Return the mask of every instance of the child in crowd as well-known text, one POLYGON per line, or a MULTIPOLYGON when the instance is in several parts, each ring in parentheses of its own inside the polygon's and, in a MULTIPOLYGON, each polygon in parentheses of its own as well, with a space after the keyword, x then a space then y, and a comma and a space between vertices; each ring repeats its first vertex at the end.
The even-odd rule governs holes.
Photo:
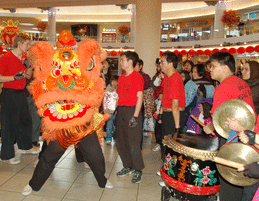
POLYGON ((113 140, 113 135, 115 132, 115 124, 114 126, 115 112, 117 106, 118 96, 118 95, 116 92, 116 90, 118 82, 118 76, 114 75, 111 79, 109 84, 108 85, 104 94, 103 107, 104 114, 108 112, 111 116, 106 125, 106 134, 107 132, 106 139, 106 144, 110 145, 111 144, 113 145, 115 142, 114 138, 113 140))

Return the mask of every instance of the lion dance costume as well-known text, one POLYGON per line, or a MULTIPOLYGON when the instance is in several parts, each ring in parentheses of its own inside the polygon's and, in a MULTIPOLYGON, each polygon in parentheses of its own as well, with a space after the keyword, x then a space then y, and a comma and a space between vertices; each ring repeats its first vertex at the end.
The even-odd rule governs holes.
POLYGON ((42 152, 32 178, 29 183, 33 190, 38 191, 43 185, 50 175, 59 159, 70 145, 74 145, 80 149, 85 162, 87 162, 94 174, 99 186, 103 188, 105 187, 107 180, 105 176, 105 163, 103 155, 96 131, 102 127, 105 122, 109 117, 108 115, 102 115, 97 112, 102 100, 104 91, 104 82, 100 77, 100 62, 105 59, 105 52, 101 48, 96 41, 88 39, 81 43, 76 52, 74 49, 75 42, 71 33, 62 30, 57 44, 58 48, 55 50, 52 45, 46 42, 38 42, 31 47, 29 54, 29 58, 34 68, 34 78, 29 87, 34 99, 39 113, 42 117, 42 123, 43 139, 48 142, 47 148, 42 152))

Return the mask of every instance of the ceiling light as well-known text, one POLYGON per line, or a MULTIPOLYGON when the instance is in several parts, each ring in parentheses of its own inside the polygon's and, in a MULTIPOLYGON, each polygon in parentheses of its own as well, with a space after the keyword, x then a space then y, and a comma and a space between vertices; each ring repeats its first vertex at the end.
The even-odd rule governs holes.
POLYGON ((34 24, 28 23, 19 23, 19 25, 28 26, 34 26, 34 24))

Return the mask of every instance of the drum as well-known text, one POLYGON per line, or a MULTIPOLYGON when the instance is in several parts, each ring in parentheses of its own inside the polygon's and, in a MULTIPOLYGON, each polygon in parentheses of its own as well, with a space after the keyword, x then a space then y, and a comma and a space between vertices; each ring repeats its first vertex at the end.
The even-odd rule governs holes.
POLYGON ((163 179, 168 186, 170 192, 173 198, 181 200, 201 201, 212 201, 216 200, 217 196, 215 195, 220 189, 219 181, 218 176, 218 172, 216 168, 216 164, 211 160, 216 156, 219 146, 219 142, 217 138, 212 138, 208 136, 199 135, 195 134, 182 134, 178 135, 176 134, 173 136, 166 136, 162 143, 165 145, 165 150, 163 159, 163 163, 161 169, 161 175, 163 179))

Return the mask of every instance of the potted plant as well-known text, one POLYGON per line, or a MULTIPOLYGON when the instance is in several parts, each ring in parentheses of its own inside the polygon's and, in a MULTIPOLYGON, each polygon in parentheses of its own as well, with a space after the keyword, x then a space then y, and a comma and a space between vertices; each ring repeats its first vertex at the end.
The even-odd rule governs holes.
POLYGON ((129 27, 126 25, 121 25, 118 29, 119 33, 122 35, 121 40, 122 43, 124 43, 126 38, 126 36, 129 32, 129 27))

